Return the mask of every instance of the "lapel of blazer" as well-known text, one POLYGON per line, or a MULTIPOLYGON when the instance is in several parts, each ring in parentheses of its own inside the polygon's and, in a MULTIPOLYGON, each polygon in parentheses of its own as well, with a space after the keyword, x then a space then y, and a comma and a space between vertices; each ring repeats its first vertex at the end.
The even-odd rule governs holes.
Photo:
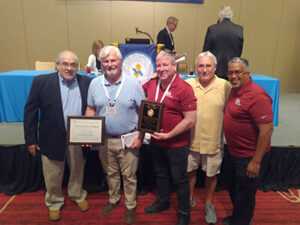
POLYGON ((81 75, 76 74, 76 76, 78 83, 80 91, 82 103, 82 114, 84 115, 86 109, 87 99, 87 91, 85 91, 86 87, 84 81, 83 83, 81 75))
POLYGON ((66 132, 65 129, 64 122, 64 118, 62 105, 61 94, 59 80, 59 78, 58 71, 53 78, 53 82, 52 84, 53 88, 53 92, 51 93, 53 96, 55 103, 55 109, 57 109, 58 110, 52 113, 55 113, 57 116, 58 124, 60 128, 66 132))

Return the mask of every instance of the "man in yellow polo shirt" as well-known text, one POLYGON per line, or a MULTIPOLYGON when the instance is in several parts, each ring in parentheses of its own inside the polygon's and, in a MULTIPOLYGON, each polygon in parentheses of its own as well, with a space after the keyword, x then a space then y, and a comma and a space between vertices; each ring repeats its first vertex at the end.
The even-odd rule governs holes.
POLYGON ((190 154, 188 158, 188 167, 190 187, 190 203, 192 208, 195 204, 194 195, 194 189, 196 181, 196 171, 201 163, 202 170, 206 172, 206 178, 205 182, 206 192, 205 211, 206 215, 205 219, 208 224, 215 224, 217 220, 213 204, 213 197, 217 182, 216 174, 220 173, 220 169, 223 156, 223 124, 224 108, 231 90, 231 86, 229 82, 223 79, 219 78, 215 75, 216 67, 217 63, 216 58, 211 52, 207 51, 198 55, 195 62, 196 71, 199 78, 189 79, 186 81, 193 87, 194 93, 197 99, 197 122, 191 134, 190 154))

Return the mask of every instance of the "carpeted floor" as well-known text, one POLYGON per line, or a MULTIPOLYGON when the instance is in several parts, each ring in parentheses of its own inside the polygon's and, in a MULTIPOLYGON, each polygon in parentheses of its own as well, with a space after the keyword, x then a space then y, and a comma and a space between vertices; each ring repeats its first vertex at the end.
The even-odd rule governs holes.
MULTIPOLYGON (((107 192, 93 193, 88 194, 88 200, 91 207, 89 211, 83 213, 77 210, 77 206, 66 197, 64 206, 61 212, 61 220, 58 222, 50 222, 48 219, 48 212, 44 202, 44 190, 30 193, 23 193, 14 197, 12 196, 6 196, 0 192, 0 225, 12 224, 21 225, 26 224, 31 225, 42 224, 40 225, 49 224, 81 224, 113 225, 124 224, 125 211, 124 200, 124 195, 120 204, 110 215, 106 216, 101 215, 102 208, 107 201, 108 197, 107 192)), ((258 191, 257 196, 257 204, 253 221, 253 225, 300 225, 300 203, 291 203, 275 192, 265 192, 258 191)), ((137 218, 134 224, 139 225, 172 225, 176 223, 176 210, 177 205, 175 192, 171 196, 172 210, 152 215, 148 215, 144 214, 144 207, 152 203, 155 199, 156 191, 143 196, 138 196, 137 218)), ((218 219, 217 224, 222 224, 222 218, 230 215, 232 208, 227 192, 225 190, 216 192, 215 199, 215 207, 218 219)), ((196 224, 205 224, 203 207, 204 189, 196 189, 196 206, 192 209, 191 220, 191 225, 196 224)), ((298 198, 299 193, 295 190, 292 190, 298 198)), ((63 191, 66 195, 66 190, 63 191)))

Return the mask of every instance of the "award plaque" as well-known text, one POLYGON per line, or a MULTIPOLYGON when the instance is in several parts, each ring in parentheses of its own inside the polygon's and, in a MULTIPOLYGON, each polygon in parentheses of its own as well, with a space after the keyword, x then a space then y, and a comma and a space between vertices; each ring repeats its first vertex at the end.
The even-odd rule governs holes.
POLYGON ((67 121, 68 121, 67 126, 67 144, 70 145, 104 145, 105 120, 105 117, 101 117, 75 116, 68 116, 67 121))
POLYGON ((138 129, 139 131, 146 132, 150 133, 159 132, 161 128, 161 122, 163 113, 163 109, 164 105, 165 104, 156 102, 146 100, 142 100, 141 105, 139 116, 138 129))

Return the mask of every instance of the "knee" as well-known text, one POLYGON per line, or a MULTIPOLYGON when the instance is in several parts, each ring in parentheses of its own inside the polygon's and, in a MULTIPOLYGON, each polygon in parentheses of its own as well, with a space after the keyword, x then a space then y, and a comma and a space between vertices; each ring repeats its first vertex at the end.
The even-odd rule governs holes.
POLYGON ((189 182, 188 174, 186 173, 179 173, 181 174, 177 174, 173 176, 173 183, 176 185, 184 184, 189 182))

